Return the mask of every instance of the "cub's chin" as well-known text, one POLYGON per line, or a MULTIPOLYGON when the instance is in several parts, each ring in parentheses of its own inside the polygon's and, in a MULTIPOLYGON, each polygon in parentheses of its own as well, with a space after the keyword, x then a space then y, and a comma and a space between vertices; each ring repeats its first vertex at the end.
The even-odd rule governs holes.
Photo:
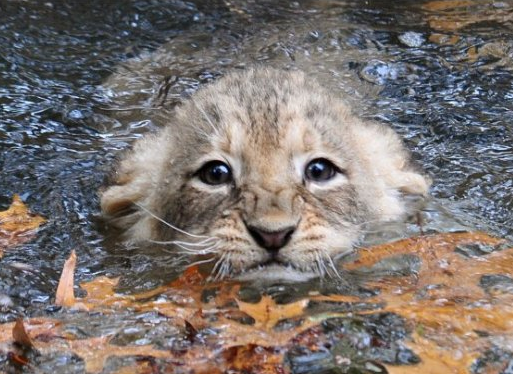
POLYGON ((319 277, 319 274, 311 271, 307 271, 296 269, 291 265, 287 265, 276 263, 270 263, 257 266, 243 271, 238 274, 234 274, 233 278, 242 281, 257 281, 261 283, 283 282, 288 283, 296 283, 308 281, 308 280, 319 277))

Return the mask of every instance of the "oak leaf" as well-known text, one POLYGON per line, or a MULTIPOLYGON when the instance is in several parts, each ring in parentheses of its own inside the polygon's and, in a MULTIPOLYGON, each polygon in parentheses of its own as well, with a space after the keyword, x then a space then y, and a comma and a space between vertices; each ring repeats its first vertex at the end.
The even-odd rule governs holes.
POLYGON ((255 328, 263 328, 268 330, 272 328, 281 320, 303 315, 304 309, 309 303, 308 299, 304 299, 288 304, 276 304, 272 297, 264 294, 258 303, 248 303, 237 300, 237 303, 240 310, 252 317, 255 321, 255 328))
MULTIPOLYGON (((505 242, 482 233, 458 233, 412 238, 379 246, 362 251, 358 260, 345 266, 346 269, 355 271, 363 267, 368 269, 387 257, 402 254, 412 254, 420 257, 421 265, 417 273, 408 277, 387 277, 367 282, 366 286, 378 291, 378 295, 361 300, 375 307, 358 313, 369 314, 379 312, 390 312, 403 316, 412 326, 422 326, 423 336, 415 335, 405 340, 405 344, 418 354, 423 362, 416 366, 401 367, 389 366, 389 372, 394 374, 411 373, 438 373, 442 372, 469 373, 472 362, 490 346, 491 337, 513 336, 513 293, 492 293, 484 289, 481 284, 482 276, 497 275, 513 278, 513 248, 498 250, 479 256, 471 256, 458 253, 457 249, 470 244, 491 248, 498 247, 505 242)), ((347 301, 347 296, 332 295, 324 299, 347 301)))
POLYGON ((7 210, 0 212, 0 258, 1 258, 5 249, 21 244, 31 239, 38 227, 46 221, 43 217, 31 213, 18 195, 14 195, 11 206, 7 210))

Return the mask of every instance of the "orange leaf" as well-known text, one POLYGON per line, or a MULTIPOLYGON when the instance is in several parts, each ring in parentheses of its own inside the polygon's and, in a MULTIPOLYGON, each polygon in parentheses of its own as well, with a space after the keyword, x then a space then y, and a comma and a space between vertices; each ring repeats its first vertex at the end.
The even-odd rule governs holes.
MULTIPOLYGON (((369 268, 386 258, 400 254, 417 255, 422 262, 417 273, 408 277, 400 276, 391 276, 367 282, 367 286, 380 291, 377 295, 360 301, 374 305, 374 309, 361 311, 360 315, 381 312, 390 312, 403 316, 412 326, 419 326, 424 331, 422 336, 415 335, 405 343, 421 358, 422 364, 406 367, 388 366, 390 373, 398 374, 407 373, 469 373, 472 362, 489 347, 493 336, 501 337, 513 335, 513 295, 509 292, 493 292, 484 289, 482 282, 484 276, 501 276, 507 279, 513 278, 513 248, 498 250, 489 253, 483 252, 479 257, 461 255, 456 249, 470 245, 475 248, 483 247, 488 250, 505 242, 482 233, 457 233, 413 238, 374 247, 360 252, 360 258, 353 263, 345 264, 346 269, 356 270, 361 267, 369 268), (486 337, 475 332, 478 331, 485 333, 486 337)), ((338 295, 333 295, 332 299, 337 299, 338 295)))
POLYGON ((199 267, 197 266, 191 266, 187 268, 179 278, 172 282, 169 286, 173 288, 188 288, 188 287, 200 285, 204 283, 205 279, 204 275, 199 271, 199 267))
POLYGON ((3 254, 4 249, 20 244, 29 240, 37 228, 46 221, 44 218, 32 214, 18 195, 14 195, 12 205, 5 211, 0 212, 0 258, 3 254))
POLYGON ((473 362, 478 357, 477 353, 470 353, 456 349, 454 350, 449 350, 439 346, 431 340, 423 338, 415 334, 407 345, 416 352, 420 354, 422 362, 416 365, 399 366, 389 365, 385 365, 389 374, 438 374, 442 373, 465 374, 469 374, 469 369, 473 362))
MULTIPOLYGON (((493 337, 511 337, 513 333, 513 293, 492 287, 495 280, 484 282, 483 277, 489 275, 513 278, 513 248, 488 252, 503 241, 481 233, 457 233, 412 238, 363 250, 356 262, 344 264, 344 268, 350 272, 366 267, 359 279, 368 279, 363 286, 375 290, 374 296, 363 298, 345 295, 316 295, 290 304, 278 305, 270 296, 263 296, 258 303, 247 303, 237 300, 238 283, 207 283, 195 267, 188 269, 177 281, 150 291, 133 295, 115 293, 118 280, 100 277, 81 285, 88 295, 76 301, 75 306, 84 305, 86 309, 112 313, 125 308, 135 312, 153 311, 170 317, 167 322, 183 330, 184 319, 194 326, 190 333, 190 347, 180 352, 154 350, 153 346, 112 346, 106 337, 70 341, 63 338, 51 340, 38 339, 27 329, 36 347, 72 352, 84 358, 88 372, 101 371, 105 361, 109 356, 138 355, 146 357, 165 358, 195 373, 222 373, 230 370, 241 371, 258 368, 257 372, 277 374, 285 368, 281 365, 284 354, 297 342, 294 337, 330 317, 348 316, 348 313, 322 312, 318 314, 306 313, 305 308, 310 300, 360 304, 351 314, 370 314, 386 312, 398 314, 417 332, 404 338, 403 343, 417 354, 422 362, 417 365, 399 366, 387 365, 387 370, 392 374, 413 373, 469 373, 472 363, 489 348, 493 337), (419 258, 415 274, 404 276, 399 273, 379 277, 373 273, 372 267, 379 263, 378 269, 386 269, 388 257, 398 258, 402 254, 419 258), (290 329, 274 329, 280 320, 300 317, 302 323, 292 325, 290 329), (242 323, 239 319, 244 313, 256 320, 253 325, 242 323), (201 329, 214 329, 217 334, 204 336, 201 329), (207 302, 202 296, 210 288, 214 289, 207 302), (479 256, 461 255, 475 251, 479 256)), ((146 364, 132 369, 151 370, 146 364)), ((0 336, 3 330, 0 324, 0 336)))
POLYGON ((97 373, 102 372, 105 362, 109 357, 118 356, 139 356, 137 355, 150 356, 156 358, 167 358, 172 357, 169 351, 158 350, 149 345, 133 346, 121 346, 113 345, 109 343, 110 338, 105 336, 86 339, 68 341, 69 349, 85 361, 85 368, 87 373, 97 373))
POLYGON ((73 307, 76 301, 74 294, 74 274, 76 263, 76 255, 74 249, 70 256, 65 262, 61 275, 57 289, 56 293, 55 304, 60 306, 67 307, 73 307))
POLYGON ((263 374, 278 374, 284 372, 283 363, 283 353, 271 348, 262 347, 252 344, 244 346, 237 346, 226 349, 223 353, 232 370, 231 371, 256 373, 263 374))
POLYGON ((271 296, 264 295, 259 302, 255 304, 251 303, 247 303, 237 300, 237 302, 239 309, 255 319, 255 327, 270 329, 274 327, 280 320, 303 315, 304 308, 307 306, 309 301, 305 299, 300 300, 293 303, 280 305, 276 304, 271 296))
MULTIPOLYGON (((29 360, 25 357, 21 355, 17 354, 13 352, 9 352, 7 355, 8 359, 13 363, 17 365, 24 366, 28 365, 30 364, 29 360)), ((2 374, 4 373, 2 372, 1 372, 2 374)))
POLYGON ((103 307, 108 306, 108 307, 125 305, 132 300, 128 294, 127 298, 122 295, 117 295, 114 289, 117 285, 119 281, 119 278, 109 278, 105 276, 100 276, 89 282, 80 283, 81 288, 87 291, 87 295, 82 299, 76 300, 81 302, 87 309, 103 306, 103 307))

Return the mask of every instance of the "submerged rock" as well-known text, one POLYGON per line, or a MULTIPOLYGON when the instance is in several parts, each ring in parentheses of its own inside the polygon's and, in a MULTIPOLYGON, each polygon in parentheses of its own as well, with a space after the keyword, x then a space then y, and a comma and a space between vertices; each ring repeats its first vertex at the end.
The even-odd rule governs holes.
POLYGON ((398 36, 399 41, 403 44, 409 47, 420 47, 425 41, 425 40, 424 36, 420 33, 409 31, 398 36))

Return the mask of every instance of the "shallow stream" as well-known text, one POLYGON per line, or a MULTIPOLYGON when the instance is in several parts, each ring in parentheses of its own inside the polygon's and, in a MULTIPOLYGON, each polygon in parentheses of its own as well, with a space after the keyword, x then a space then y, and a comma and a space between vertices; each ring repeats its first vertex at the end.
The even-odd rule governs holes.
POLYGON ((258 63, 284 68, 300 68, 341 94, 360 116, 389 124, 404 137, 414 156, 433 179, 434 215, 442 220, 436 229, 444 230, 444 223, 438 209, 447 208, 452 219, 445 228, 452 231, 458 224, 490 232, 501 237, 513 237, 513 1, 464 0, 432 1, 395 1, 385 0, 353 1, 210 1, 146 0, 78 1, 0 0, 0 211, 9 206, 13 194, 20 194, 32 210, 49 219, 33 241, 6 252, 0 263, 0 294, 14 305, 0 310, 0 322, 52 309, 53 297, 62 265, 73 248, 80 258, 76 276, 79 282, 100 275, 131 274, 124 281, 124 288, 132 290, 147 289, 173 277, 172 269, 166 268, 165 254, 139 253, 107 238, 100 221, 97 192, 110 171, 115 155, 144 133, 158 126, 152 115, 159 108, 170 108, 201 86, 230 70, 258 63), (163 81, 169 82, 165 95, 157 95, 163 81))

